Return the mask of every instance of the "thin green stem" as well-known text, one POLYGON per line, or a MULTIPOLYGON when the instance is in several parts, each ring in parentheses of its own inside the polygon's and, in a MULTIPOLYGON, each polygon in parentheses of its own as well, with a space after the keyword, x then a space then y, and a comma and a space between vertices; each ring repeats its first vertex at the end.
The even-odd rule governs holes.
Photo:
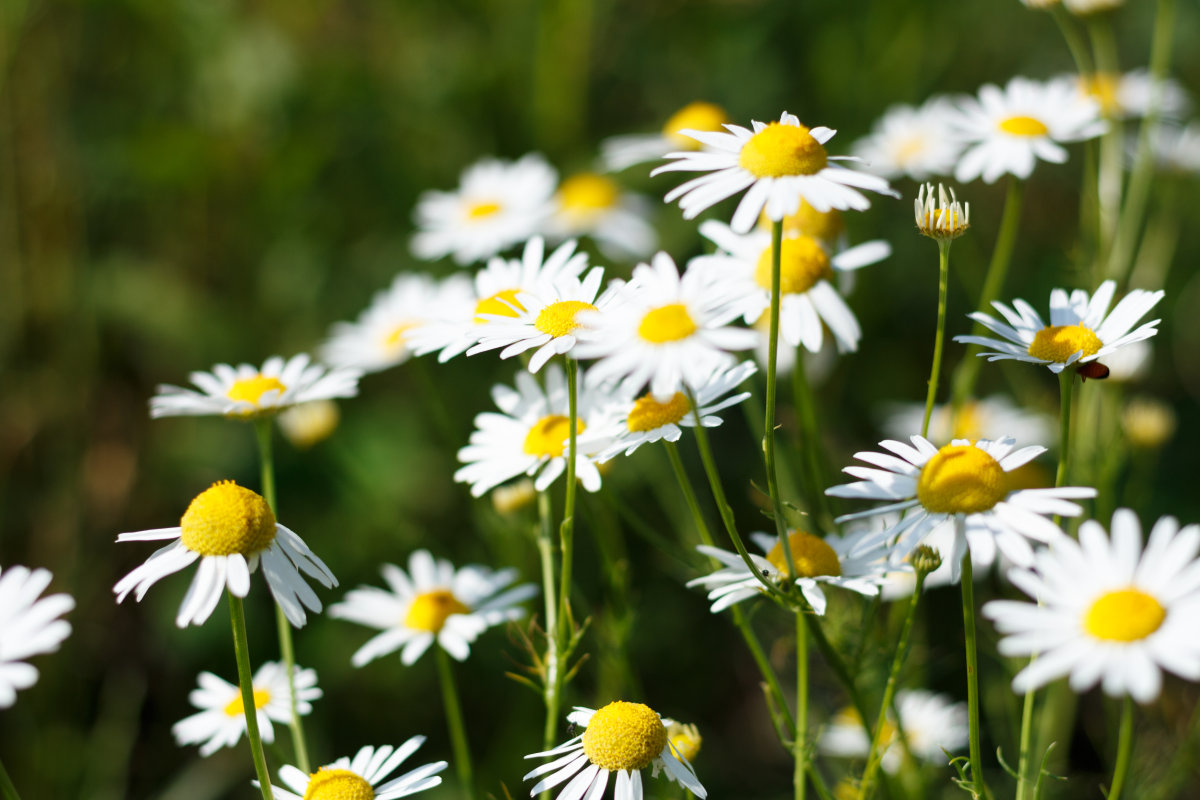
MULTIPOLYGON (((977 657, 975 615, 973 596, 973 567, 969 548, 961 561, 961 582, 968 688, 969 730, 971 777, 973 785, 973 795, 977 798, 986 797, 986 787, 983 774, 980 738, 980 704, 978 682, 978 661, 977 657)), ((956 515, 955 524, 957 528, 956 536, 964 537, 964 522, 961 515, 956 515)))
POLYGON ((475 794, 473 779, 472 764, 458 692, 449 655, 439 646, 434 645, 446 716, 460 787, 467 800, 472 800, 475 794))
POLYGON ((793 776, 795 800, 805 800, 807 783, 804 776, 808 768, 808 667, 808 648, 807 625, 802 618, 806 615, 803 610, 797 610, 795 615, 796 655, 797 662, 796 667, 796 733, 793 744, 794 771, 793 776))
POLYGON ((1059 458, 1056 473, 1055 487, 1061 487, 1066 485, 1069 465, 1069 454, 1071 421, 1072 399, 1075 373, 1074 369, 1068 368, 1059 373, 1060 395, 1060 429, 1059 458))
POLYGON ((921 435, 927 438, 930 421, 936 397, 940 373, 943 350, 947 300, 950 239, 939 239, 937 242, 939 250, 939 270, 938 313, 932 364, 928 387, 921 435))
POLYGON ((801 428, 800 444, 808 472, 809 506, 819 511, 821 525, 826 528, 833 528, 834 518, 828 497, 824 492, 827 481, 816 413, 816 404, 805 368, 806 350, 801 346, 796 348, 796 357, 793 372, 793 386, 794 400, 801 428))
POLYGON ((1119 733, 1116 764, 1114 770, 1113 780, 1108 796, 1108 800, 1119 800, 1127 775, 1133 748, 1133 717, 1134 705, 1131 697, 1126 696, 1123 701, 1119 733))
POLYGON ((0 796, 7 800, 20 800, 18 793, 1 760, 0 762, 0 796))
POLYGON ((1074 18, 1064 9, 1060 3, 1055 3, 1049 7, 1050 13, 1060 30, 1075 63, 1077 70, 1082 77, 1089 77, 1094 70, 1084 37, 1075 26, 1074 18))
MULTIPOLYGON (((782 220, 773 221, 771 247, 771 286, 768 340, 767 383, 765 395, 764 428, 763 448, 768 488, 776 531, 781 543, 786 564, 785 574, 790 584, 794 576, 794 563, 791 551, 783 505, 780 498, 775 457, 776 402, 781 279, 782 220)), ((813 443, 806 440, 804 447, 811 447, 813 443)), ((803 365, 798 363, 795 368, 800 372, 803 365)))
POLYGON ((578 419, 577 402, 577 384, 578 364, 574 359, 566 358, 566 373, 568 397, 568 439, 564 511, 559 533, 561 554, 559 604, 560 650, 565 650, 570 634, 570 591, 571 587, 576 486, 577 430, 578 419))
MULTIPOLYGON (((1037 780, 1031 780, 1029 773, 1030 766, 1034 708, 1036 692, 1030 688, 1025 695, 1022 710, 1019 747, 1019 759, 1017 769, 1017 785, 1016 800, 1026 800, 1035 789, 1037 780)), ((1030 666, 1037 659, 1036 653, 1030 657, 1030 666)))
POLYGON ((541 566, 547 646, 544 663, 545 673, 543 677, 544 692, 543 697, 546 708, 543 745, 546 750, 552 749, 556 743, 559 705, 560 672, 558 640, 558 614, 556 584, 554 578, 554 547, 551 517, 552 512, 550 494, 544 491, 538 497, 539 522, 538 545, 541 566))
POLYGON ((244 716, 247 728, 247 735, 258 780, 264 800, 273 800, 271 781, 267 766, 257 719, 257 712, 248 651, 248 638, 246 630, 243 601, 230 592, 228 596, 236 662, 244 716))

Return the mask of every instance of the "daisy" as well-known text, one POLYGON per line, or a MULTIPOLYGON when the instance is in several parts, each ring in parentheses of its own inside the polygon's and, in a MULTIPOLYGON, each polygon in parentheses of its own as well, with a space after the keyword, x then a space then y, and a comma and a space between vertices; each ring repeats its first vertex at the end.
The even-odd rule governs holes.
MULTIPOLYGON (((931 415, 928 438, 935 442, 945 442, 954 439, 996 439, 1009 434, 1018 442, 1049 441, 1057 432, 1057 421, 1047 414, 1015 405, 1010 398, 998 395, 983 399, 964 402, 957 412, 950 404, 935 406, 931 415)), ((891 406, 881 428, 889 437, 902 439, 912 431, 920 429, 924 416, 924 403, 909 403, 891 406)))
POLYGON ((1117 8, 1124 4, 1124 0, 1062 0, 1063 5, 1072 13, 1081 16, 1108 11, 1117 8))
POLYGON ((69 594, 61 593, 38 598, 52 580, 52 574, 46 569, 31 570, 23 566, 12 566, 0 570, 0 708, 11 707, 15 702, 17 690, 29 688, 38 680, 38 670, 22 660, 38 654, 55 652, 71 632, 70 624, 58 618, 74 609, 75 601, 69 594))
POLYGON ((660 159, 675 149, 700 149, 701 145, 696 140, 680 133, 685 129, 718 132, 729 119, 721 107, 711 103, 699 101, 691 103, 677 111, 667 120, 660 133, 626 135, 608 138, 601 143, 601 160, 609 171, 620 171, 636 164, 660 159))
POLYGON ((189 505, 178 527, 119 534, 117 542, 173 540, 120 580, 113 588, 118 604, 133 590, 139 603, 152 585, 165 576, 180 571, 199 559, 199 568, 183 600, 175 621, 178 627, 203 623, 212 613, 226 588, 236 597, 245 597, 250 590, 250 576, 261 561, 270 591, 294 627, 302 627, 306 621, 305 607, 318 613, 323 605, 301 575, 302 571, 330 589, 338 582, 325 564, 292 530, 276 522, 273 512, 261 496, 230 481, 220 481, 201 493, 189 505))
MULTIPOLYGON (((800 530, 789 531, 788 543, 792 557, 794 582, 814 612, 823 616, 827 601, 821 585, 837 586, 869 596, 877 595, 888 571, 896 568, 886 562, 889 550, 881 540, 869 541, 868 534, 823 538, 800 530)), ((762 582, 751 572, 740 554, 699 544, 696 549, 726 566, 713 573, 688 581, 687 586, 702 586, 709 589, 708 599, 713 601, 711 612, 717 613, 739 602, 765 592, 762 582)), ((786 558, 780 538, 757 532, 750 537, 765 556, 749 553, 759 575, 772 582, 786 582, 786 558)))
POLYGON ((837 132, 823 127, 809 128, 801 125, 797 117, 784 112, 778 123, 753 122, 753 131, 736 125, 726 125, 727 132, 682 131, 686 135, 711 148, 704 152, 672 152, 665 157, 676 160, 652 171, 651 175, 673 171, 696 171, 709 173, 681 184, 665 196, 667 203, 679 198, 684 219, 691 219, 707 208, 748 188, 732 218, 731 227, 738 233, 748 232, 762 211, 775 221, 797 212, 801 197, 818 210, 824 211, 832 208, 862 210, 871 204, 858 188, 899 197, 881 177, 848 169, 830 162, 856 160, 850 157, 829 156, 824 146, 837 132))
MULTIPOLYGON (((821 349, 825 325, 829 328, 840 352, 855 351, 861 336, 861 329, 855 316, 831 282, 837 273, 846 273, 877 262, 891 255, 891 246, 880 239, 834 253, 817 238, 800 235, 783 238, 780 259, 780 334, 792 348, 802 345, 813 354, 821 349)), ((724 223, 709 219, 700 226, 700 232, 719 247, 717 254, 694 258, 692 266, 709 270, 727 298, 727 307, 741 316, 746 324, 753 324, 768 312, 771 304, 772 264, 771 233, 761 229, 740 236, 724 223)))
MULTIPOLYGON (((210 672, 202 672, 198 677, 199 688, 190 692, 189 701, 201 711, 182 720, 172 726, 172 732, 179 746, 200 744, 200 756, 210 756, 219 749, 236 745, 246 730, 246 720, 240 687, 227 682, 210 672)), ((252 682, 258 727, 264 742, 271 743, 274 739, 273 721, 289 725, 291 718, 291 696, 286 665, 276 662, 267 662, 253 675, 252 682)), ((293 675, 297 691, 297 714, 306 715, 312 711, 311 701, 321 698, 322 692, 317 686, 316 671, 295 666, 293 675)))
POLYGON ((1033 562, 1033 551, 1027 539, 1042 543, 1054 542, 1065 534, 1046 516, 1078 516, 1083 509, 1071 500, 1095 497, 1095 488, 1065 487, 1038 489, 1012 489, 1004 476, 1045 452, 1044 446, 1026 446, 1014 451, 1014 439, 980 440, 955 439, 940 449, 919 435, 911 436, 911 445, 891 439, 879 443, 891 453, 859 452, 855 457, 875 467, 847 466, 844 471, 863 480, 826 489, 826 495, 847 498, 890 501, 874 509, 838 517, 839 523, 893 511, 907 511, 899 523, 876 537, 896 543, 897 552, 907 553, 940 525, 953 521, 956 533, 951 547, 941 551, 944 561, 950 561, 953 581, 958 582, 961 562, 968 549, 969 531, 984 532, 1009 559, 1022 567, 1033 562))
POLYGON ((652 394, 663 403, 686 386, 698 387, 716 367, 733 365, 734 357, 725 351, 749 349, 757 343, 758 333, 726 326, 739 312, 729 309, 724 290, 703 271, 688 269, 681 277, 673 260, 665 252, 654 255, 651 264, 639 264, 634 270, 632 280, 621 288, 606 313, 581 315, 580 341, 575 353, 576 357, 601 359, 589 370, 594 382, 623 380, 625 390, 636 392, 649 382, 652 394))
POLYGON ((1056 374, 1076 363, 1082 364, 1099 359, 1131 343, 1147 339, 1157 334, 1157 319, 1130 331, 1134 325, 1162 299, 1164 291, 1131 290, 1109 314, 1108 310, 1116 288, 1115 281, 1107 280, 1089 297, 1087 291, 1054 289, 1050 297, 1050 325, 1045 325, 1036 311, 1025 301, 1016 299, 1011 309, 1000 301, 992 303, 1008 324, 981 312, 967 315, 1004 339, 967 335, 956 336, 954 341, 982 345, 996 350, 979 353, 990 361, 1009 359, 1045 365, 1056 374))
POLYGON ((356 396, 361 372, 356 369, 330 369, 312 362, 306 353, 285 360, 277 355, 267 359, 261 368, 244 363, 236 367, 226 364, 216 364, 211 372, 197 371, 190 374, 188 379, 201 391, 169 385, 160 385, 156 396, 150 399, 150 417, 222 415, 232 419, 251 420, 276 413, 291 406, 312 401, 356 396))
POLYGON ((1163 172, 1190 175, 1200 174, 1200 122, 1193 121, 1184 126, 1162 125, 1154 127, 1150 132, 1151 149, 1158 169, 1163 172))
POLYGON ((851 149, 869 171, 890 179, 907 177, 920 182, 938 175, 949 175, 953 170, 963 145, 951 132, 948 120, 954 112, 952 103, 944 97, 936 97, 919 107, 893 104, 873 126, 871 134, 855 143, 851 149))
MULTIPOLYGON (((945 751, 953 752, 967 746, 969 734, 967 704, 953 702, 948 696, 923 690, 901 690, 896 693, 895 704, 908 752, 915 758, 932 763, 944 765, 949 761, 945 751)), ((848 709, 837 714, 829 726, 824 729, 818 741, 820 751, 828 755, 846 758, 866 758, 870 751, 870 742, 856 711, 848 709)), ((881 759, 881 767, 890 774, 896 774, 902 766, 905 747, 898 746, 899 735, 893 711, 889 709, 884 728, 884 752, 881 759)))
POLYGON ((647 220, 650 214, 650 204, 646 197, 621 191, 617 183, 610 177, 594 173, 580 173, 565 179, 560 186, 556 195, 556 210, 545 227, 547 235, 560 240, 588 235, 603 252, 617 258, 645 258, 653 252, 657 244, 657 232, 647 220))
POLYGON ((1137 450, 1156 450, 1164 446, 1174 435, 1178 426, 1178 419, 1173 407, 1158 399, 1146 396, 1140 396, 1130 399, 1121 413, 1121 424, 1131 448, 1137 450))
POLYGON ((959 205, 953 187, 948 192, 943 185, 939 183, 936 197, 932 184, 924 184, 920 189, 917 197, 914 201, 914 216, 918 231, 923 235, 941 242, 950 241, 963 235, 969 228, 969 203, 959 205))
POLYGON ((1129 695, 1143 705, 1159 697, 1163 669, 1190 680, 1200 680, 1200 640, 1195 635, 1195 621, 1200 610, 1200 560, 1200 526, 1190 525, 1181 530, 1174 518, 1164 517, 1155 524, 1143 551, 1141 529, 1135 512, 1123 508, 1113 515, 1111 541, 1099 523, 1089 520, 1080 525, 1079 542, 1064 537, 1038 554, 1033 569, 1011 569, 1009 580, 1038 603, 996 600, 983 605, 983 614, 993 620, 1002 636, 997 648, 1005 656, 1039 655, 1013 679, 1013 689, 1024 694, 1066 675, 1073 692, 1084 692, 1099 682, 1110 696, 1129 695))
POLYGON ((955 178, 962 183, 981 177, 987 183, 992 183, 1007 173, 1023 179, 1029 177, 1038 158, 1054 163, 1065 163, 1068 153, 1059 143, 1095 138, 1105 132, 1106 124, 1101 117, 1098 103, 1059 81, 1041 83, 1021 77, 1013 77, 1004 89, 989 83, 980 89, 978 99, 967 97, 960 100, 957 114, 950 118, 950 124, 967 147, 955 170, 955 178))
POLYGON ((425 742, 425 736, 414 736, 397 748, 387 745, 376 748, 368 745, 359 750, 353 759, 343 757, 311 774, 307 774, 292 765, 284 765, 278 771, 279 778, 291 791, 272 785, 274 797, 278 800, 395 800, 439 785, 443 779, 437 774, 447 768, 447 762, 441 761, 426 764, 391 780, 384 780, 425 742))
POLYGON ((641 771, 652 765, 655 778, 661 769, 669 779, 703 800, 707 794, 690 764, 679 754, 670 739, 663 719, 648 706, 638 703, 615 701, 597 710, 578 707, 566 717, 571 724, 584 727, 584 732, 552 750, 526 756, 526 758, 555 757, 553 761, 541 765, 524 776, 525 781, 545 774, 530 790, 531 797, 571 779, 558 796, 558 800, 601 800, 611 775, 615 773, 615 800, 643 800, 641 771))
POLYGON ((1175 119, 1185 116, 1190 107, 1190 100, 1187 93, 1179 83, 1168 78, 1157 84, 1147 69, 1139 69, 1124 74, 1097 72, 1085 77, 1075 74, 1061 76, 1057 79, 1073 87, 1075 91, 1098 102, 1103 116, 1112 119, 1132 119, 1145 117, 1149 113, 1154 95, 1158 91, 1157 110, 1160 116, 1175 119))
POLYGON ((336 403, 330 400, 319 400, 293 406, 280 413, 277 419, 280 428, 286 438, 298 449, 307 449, 331 436, 340 422, 340 412, 336 403))
POLYGON ((486 158, 463 171, 458 190, 454 192, 428 191, 419 197, 414 216, 419 231, 413 238, 410 249, 419 258, 430 260, 452 255, 456 263, 463 265, 486 259, 528 238, 538 231, 553 211, 553 195, 557 178, 556 172, 540 155, 530 154, 514 162, 486 158))
POLYGON ((361 667, 373 660, 402 648, 401 662, 410 666, 435 642, 457 661, 464 661, 470 653, 470 644, 486 629, 523 616, 525 611, 519 604, 538 593, 533 583, 509 587, 518 578, 516 569, 493 570, 479 565, 469 565, 457 570, 448 560, 435 560, 428 550, 418 550, 410 555, 408 573, 393 564, 384 564, 381 570, 388 589, 363 586, 348 593, 343 601, 330 607, 330 615, 382 630, 352 656, 353 666, 361 667))

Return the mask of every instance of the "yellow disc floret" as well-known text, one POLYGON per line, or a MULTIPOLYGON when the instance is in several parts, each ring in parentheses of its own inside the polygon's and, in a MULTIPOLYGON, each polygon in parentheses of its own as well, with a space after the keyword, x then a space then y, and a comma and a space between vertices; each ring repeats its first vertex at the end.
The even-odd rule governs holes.
POLYGON ((1121 106, 1118 93, 1120 77, 1116 74, 1109 72, 1099 72, 1080 79, 1082 90, 1099 104, 1102 114, 1106 117, 1116 116, 1121 110, 1121 106))
POLYGON ((1105 640, 1123 642, 1131 642, 1144 639, 1160 628, 1166 617, 1166 611, 1155 597, 1134 587, 1104 593, 1092 603, 1085 616, 1084 623, 1085 630, 1094 637, 1105 640))
POLYGON ((1033 137, 1044 136, 1048 134, 1048 127, 1041 121, 1033 117, 1017 115, 1007 118, 1001 121, 998 126, 1000 130, 1008 134, 1016 136, 1033 137))
MULTIPOLYGON (((224 709, 224 713, 230 717, 242 717, 244 714, 244 704, 240 689, 235 698, 228 703, 224 709)), ((270 702, 271 694, 269 690, 263 689, 255 689, 253 692, 253 701, 256 709, 262 709, 270 702)))
POLYGON ((649 766, 662 752, 668 741, 667 732, 657 713, 644 704, 617 701, 597 710, 589 722, 582 738, 585 753, 591 763, 607 770, 640 770, 649 766))
POLYGON ((668 739, 676 754, 688 762, 693 761, 700 750, 702 742, 702 738, 695 724, 685 724, 673 722, 667 726, 668 739))
POLYGON ((1033 357, 1059 363, 1067 362, 1073 354, 1081 352, 1081 358, 1095 355, 1103 345, 1095 332, 1081 324, 1062 326, 1048 326, 1038 331, 1028 349, 1029 354, 1033 357))
POLYGON ((442 629, 448 617, 455 614, 468 614, 472 610, 460 601, 449 589, 436 589, 420 593, 414 598, 405 617, 404 623, 406 627, 437 634, 442 629))
POLYGON ((233 416, 250 416, 254 414, 263 395, 275 389, 280 395, 288 388, 276 378, 259 374, 249 378, 239 379, 234 382, 227 392, 227 397, 232 401, 249 403, 256 408, 243 412, 234 412, 233 416))
POLYGON ((258 553, 270 546, 276 535, 276 518, 264 499, 258 494, 231 481, 223 481, 215 484, 200 494, 190 503, 181 520, 181 542, 186 548, 203 556, 223 556, 237 553, 246 556, 258 553))
MULTIPOLYGON (((793 576, 799 578, 812 578, 822 576, 841 576, 840 560, 832 547, 821 538, 802 531, 797 530, 789 533, 788 542, 793 561, 793 576)), ((786 560, 781 541, 777 541, 766 556, 767 560, 782 573, 786 572, 786 560)))
POLYGON ((704 102, 693 102, 678 111, 669 118, 662 131, 663 135, 675 146, 685 149, 695 150, 700 148, 701 143, 678 132, 687 129, 702 131, 721 131, 723 125, 729 121, 723 109, 715 104, 704 102))
POLYGON ((977 513, 991 509, 1008 494, 1003 467, 989 454, 975 445, 952 445, 943 446, 922 468, 917 485, 918 499, 924 508, 935 513, 977 513))
POLYGON ((630 432, 641 432, 653 430, 666 424, 677 423, 685 417, 692 407, 688 399, 682 392, 676 392, 667 402, 663 403, 657 401, 653 395, 649 393, 637 399, 627 418, 627 427, 630 432))
POLYGON ((382 339, 383 349, 391 353, 397 353, 405 347, 407 333, 419 324, 415 322, 403 322, 390 329, 382 339))
POLYGON ((655 345, 684 339, 695 333, 698 328, 685 305, 680 302, 652 309, 643 316, 637 331, 642 339, 655 345))
MULTIPOLYGON (((828 243, 835 242, 844 230, 844 220, 840 211, 834 208, 824 212, 817 210, 806 201, 802 199, 796 213, 784 217, 782 221, 784 237, 799 235, 809 236, 828 243)), ((760 218, 760 224, 768 228, 774 223, 764 213, 760 218)))
POLYGON ((581 311, 588 310, 593 311, 597 310, 595 306, 587 302, 574 300, 565 300, 552 303, 544 307, 539 313, 534 323, 534 327, 541 332, 556 337, 564 336, 574 331, 580 325, 575 319, 576 314, 581 311))
POLYGON ((515 318, 526 309, 515 299, 520 290, 514 288, 500 291, 487 298, 482 299, 476 304, 474 321, 478 324, 488 322, 479 314, 488 314, 515 318))
MULTIPOLYGON (((781 250, 780 273, 780 294, 801 294, 808 291, 820 280, 833 278, 833 271, 830 259, 823 246, 814 238, 806 236, 783 239, 781 250)), ((769 245, 760 255, 755 273, 756 283, 762 288, 771 290, 772 250, 769 245)))
POLYGON ((617 185, 611 178, 593 173, 581 173, 565 179, 558 190, 558 201, 561 211, 577 219, 590 217, 598 213, 612 208, 617 205, 619 194, 617 185))
POLYGON ((309 783, 302 800, 374 800, 375 792, 370 783, 359 775, 348 770, 326 767, 322 767, 317 772, 310 775, 309 783))
MULTIPOLYGON (((570 426, 568 416, 552 414, 540 418, 530 429, 524 441, 523 448, 525 454, 550 458, 562 457, 569 437, 570 426)), ((582 419, 576 419, 576 436, 587 428, 582 419)))
POLYGON ((493 216, 501 211, 502 206, 498 203, 490 201, 469 203, 466 210, 466 216, 472 220, 477 220, 493 216))
POLYGON ((743 144, 738 164, 757 178, 779 177, 817 174, 827 166, 827 154, 825 148, 810 134, 810 128, 779 123, 772 123, 743 144))

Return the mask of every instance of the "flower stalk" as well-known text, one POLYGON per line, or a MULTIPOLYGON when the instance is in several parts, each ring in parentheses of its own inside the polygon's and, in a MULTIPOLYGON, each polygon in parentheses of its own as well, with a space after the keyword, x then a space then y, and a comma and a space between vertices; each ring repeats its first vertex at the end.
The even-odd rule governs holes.
MULTIPOLYGON (((979 689, 978 684, 978 662, 976 642, 975 610, 973 596, 973 567, 969 547, 961 561, 961 586, 968 688, 969 746, 972 789, 973 796, 977 798, 988 797, 982 768, 979 689)), ((956 536, 965 536, 965 521, 961 515, 955 515, 956 536)))
POLYGON ((1127 696, 1123 699, 1119 733, 1116 764, 1114 770, 1113 780, 1108 795, 1108 800, 1117 800, 1121 797, 1131 759, 1133 744, 1133 713, 1134 705, 1131 697, 1127 696))
POLYGON ((939 257, 939 278, 938 313, 932 365, 928 386, 921 435, 927 438, 929 425, 936 396, 940 373, 943 350, 947 301, 950 240, 938 239, 939 257))
MULTIPOLYGON (((785 572, 789 585, 794 576, 794 565, 788 537, 787 524, 779 492, 775 455, 777 368, 781 290, 781 267, 783 223, 781 219, 773 222, 771 245, 771 286, 768 348, 767 381, 765 399, 763 448, 768 488, 776 531, 782 545, 786 566, 785 572)), ((801 445, 811 450, 815 443, 809 438, 801 445)), ((803 365, 798 363, 795 371, 802 371, 803 365)))
POLYGON ((247 731, 247 735, 263 800, 273 800, 273 792, 258 725, 257 714, 251 670, 248 653, 248 638, 246 628, 243 602, 231 592, 227 592, 229 603, 235 655, 240 690, 247 731))
POLYGON ((442 647, 435 646, 438 670, 446 716, 455 760, 455 764, 461 789, 467 800, 473 800, 475 793, 471 758, 459 696, 450 657, 442 647))

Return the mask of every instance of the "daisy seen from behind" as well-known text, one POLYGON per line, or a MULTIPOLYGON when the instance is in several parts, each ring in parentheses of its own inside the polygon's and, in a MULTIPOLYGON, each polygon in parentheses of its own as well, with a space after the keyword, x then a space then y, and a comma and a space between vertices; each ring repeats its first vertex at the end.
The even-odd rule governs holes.
POLYGON ((379 747, 366 746, 360 749, 353 758, 343 757, 309 775, 292 765, 284 765, 278 771, 279 779, 289 788, 271 787, 276 800, 395 800, 439 785, 443 781, 439 774, 447 767, 447 762, 441 761, 425 764, 389 781, 389 776, 425 742, 425 736, 414 736, 398 747, 387 745, 379 747))
POLYGON ((601 160, 609 171, 619 171, 640 163, 659 160, 672 150, 685 149, 700 150, 702 144, 680 132, 685 129, 718 132, 728 120, 728 116, 719 105, 702 101, 696 101, 684 106, 670 116, 659 133, 622 135, 608 138, 601 143, 601 160))
POLYGON ((318 613, 323 604, 304 578, 305 574, 328 588, 337 586, 337 579, 296 533, 279 523, 263 497, 228 480, 216 483, 192 500, 177 527, 119 534, 117 542, 172 540, 113 586, 118 604, 132 591, 139 603, 150 587, 160 579, 181 570, 199 560, 199 566, 177 613, 176 624, 181 628, 191 624, 202 624, 212 613, 226 588, 234 597, 243 598, 249 593, 251 575, 261 563, 270 592, 293 626, 302 627, 307 620, 305 608, 318 613))
POLYGON ((1174 518, 1162 517, 1154 526, 1143 550, 1140 524, 1134 511, 1122 508, 1113 515, 1110 538, 1099 523, 1091 519, 1081 524, 1078 541, 1064 537, 1039 553, 1031 569, 1010 569, 1009 580, 1037 603, 997 600, 986 603, 982 610, 1003 636, 997 647, 1005 656, 1039 655, 1013 679, 1013 689, 1022 695, 1065 675, 1073 691, 1082 692, 1099 683, 1106 695, 1127 695, 1143 705, 1159 697, 1163 669, 1193 681, 1200 680, 1200 641, 1195 634, 1195 621, 1200 610, 1200 525, 1179 526, 1174 518))
POLYGON ((38 680, 38 670, 24 660, 35 655, 55 652, 71 632, 70 623, 58 618, 74 609, 75 601, 69 594, 61 593, 39 597, 49 585, 53 576, 49 570, 28 568, 23 566, 10 566, 0 570, 0 708, 9 708, 15 703, 17 690, 31 688, 38 680))
POLYGON ((602 174, 586 172, 570 176, 563 181, 555 195, 556 209, 546 225, 546 235, 557 240, 589 236, 603 252, 615 258, 647 258, 655 249, 658 237, 654 228, 648 221, 650 214, 650 202, 643 196, 622 191, 614 179, 602 174))
POLYGON ((1009 359, 1044 365, 1057 374, 1069 366, 1097 360, 1125 346, 1155 336, 1159 319, 1134 327, 1164 296, 1164 291, 1131 290, 1109 313, 1116 286, 1115 281, 1107 280, 1091 296, 1084 290, 1053 289, 1050 298, 1050 325, 1045 324, 1035 309, 1022 299, 1015 300, 1011 308, 999 301, 992 303, 1004 320, 998 320, 982 312, 973 312, 969 316, 1003 339, 969 335, 956 336, 954 341, 981 345, 992 350, 979 353, 990 361, 1009 359))
MULTIPOLYGON (((172 732, 179 746, 200 744, 199 755, 208 757, 221 748, 234 746, 247 731, 243 701, 239 686, 229 683, 209 671, 198 675, 198 688, 189 693, 189 701, 201 711, 172 725, 172 732)), ((266 662, 253 674, 252 684, 259 731, 264 742, 271 743, 274 739, 273 721, 289 725, 291 718, 291 697, 286 665, 276 662, 266 662)), ((315 670, 296 667, 294 671, 298 714, 306 715, 312 711, 311 701, 322 697, 315 670)))
POLYGON ((531 754, 525 758, 551 757, 555 759, 527 773, 523 781, 543 776, 529 791, 532 797, 566 782, 557 800, 601 800, 610 780, 614 779, 614 800, 643 800, 642 770, 653 766, 652 777, 664 770, 668 779, 703 800, 708 795, 691 766, 680 754, 670 739, 664 720, 652 709, 641 703, 615 701, 597 710, 577 707, 567 717, 569 722, 586 730, 553 750, 531 754))
MULTIPOLYGON (((904 761, 905 744, 912 756, 926 762, 945 765, 949 760, 946 751, 952 752, 963 749, 968 744, 968 712, 966 704, 952 701, 948 696, 923 690, 902 690, 896 693, 895 705, 900 723, 898 730, 893 712, 890 708, 884 730, 884 753, 881 760, 881 767, 890 774, 898 773, 904 761), (899 730, 903 730, 904 740, 901 744, 899 730)), ((869 755, 871 743, 855 710, 847 709, 838 713, 820 736, 818 747, 822 753, 842 758, 865 758, 869 755)))

